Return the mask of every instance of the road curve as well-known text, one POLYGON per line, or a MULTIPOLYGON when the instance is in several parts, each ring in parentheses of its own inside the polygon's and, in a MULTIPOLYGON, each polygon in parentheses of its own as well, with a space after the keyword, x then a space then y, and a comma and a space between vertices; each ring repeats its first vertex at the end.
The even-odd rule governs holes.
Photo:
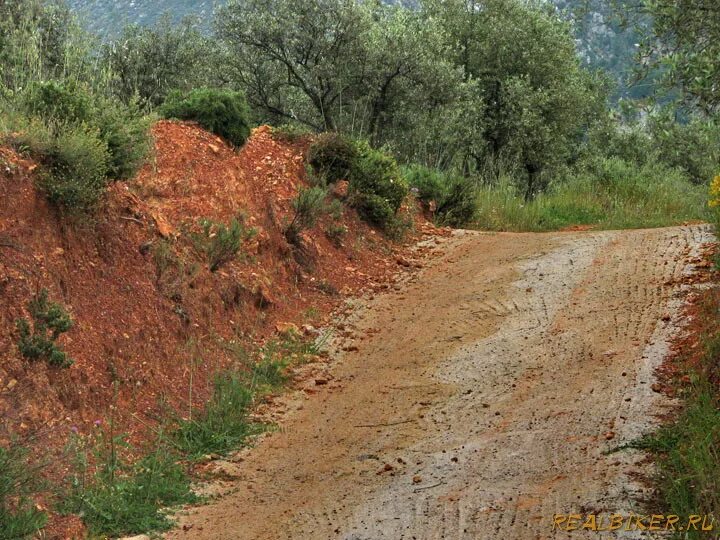
POLYGON ((652 391, 653 371, 666 353, 666 341, 679 327, 682 281, 701 245, 712 239, 705 225, 650 230, 543 234, 489 234, 460 231, 440 246, 432 262, 399 290, 371 299, 346 322, 358 336, 353 347, 333 359, 332 382, 312 397, 298 391, 284 399, 288 413, 280 431, 268 435, 253 450, 241 453, 233 464, 233 490, 213 503, 188 512, 169 539, 302 539, 387 540, 585 538, 584 534, 552 531, 554 513, 628 513, 636 509, 644 487, 634 478, 645 469, 640 454, 605 452, 644 433, 669 403, 652 391))

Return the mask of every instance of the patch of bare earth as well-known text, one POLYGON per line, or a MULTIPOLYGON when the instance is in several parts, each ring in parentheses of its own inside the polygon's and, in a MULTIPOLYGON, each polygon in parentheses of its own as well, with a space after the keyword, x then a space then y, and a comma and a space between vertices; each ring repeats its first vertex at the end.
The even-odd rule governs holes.
POLYGON ((433 262, 396 290, 368 300, 340 322, 330 372, 280 401, 281 428, 230 461, 230 492, 212 504, 188 512, 170 538, 247 539, 465 539, 598 538, 597 533, 560 533, 552 530, 553 513, 637 512, 647 489, 638 479, 649 467, 640 452, 605 453, 647 431, 673 403, 656 390, 654 372, 667 353, 667 342, 682 324, 683 284, 702 245, 712 239, 705 225, 652 230, 553 234, 490 234, 459 232, 440 246, 433 262))

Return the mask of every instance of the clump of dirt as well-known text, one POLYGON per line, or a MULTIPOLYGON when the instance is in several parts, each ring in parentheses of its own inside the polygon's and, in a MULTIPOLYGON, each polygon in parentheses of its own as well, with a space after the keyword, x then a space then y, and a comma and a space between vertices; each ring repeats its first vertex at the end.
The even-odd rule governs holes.
MULTIPOLYGON (((239 152, 195 124, 163 121, 154 125, 155 153, 134 181, 113 183, 93 222, 66 219, 48 204, 35 185, 36 164, 6 148, 0 150, 0 288, 0 384, 0 443, 18 435, 32 448, 48 450, 57 459, 71 431, 89 432, 95 422, 106 418, 110 405, 116 407, 117 427, 139 442, 158 417, 160 402, 176 410, 187 410, 191 379, 193 405, 200 407, 209 394, 212 373, 238 362, 226 343, 261 341, 273 334, 280 323, 319 326, 326 324, 346 296, 387 288, 398 270, 410 271, 404 250, 422 234, 436 234, 436 230, 419 216, 404 245, 393 243, 360 220, 355 212, 345 207, 342 217, 325 216, 315 228, 303 234, 303 253, 286 241, 282 228, 291 216, 291 201, 306 182, 304 157, 309 140, 286 142, 274 138, 269 127, 259 127, 239 152), (49 290, 51 299, 66 306, 76 325, 58 341, 75 363, 68 370, 22 359, 17 347, 16 319, 28 317, 27 303, 43 287, 49 290), (243 245, 243 254, 214 273, 192 243, 190 233, 202 218, 226 224, 237 218, 257 234, 243 245), (341 237, 326 234, 332 227, 346 231, 341 237)), ((65 471, 59 464, 52 472, 60 477, 65 471)))

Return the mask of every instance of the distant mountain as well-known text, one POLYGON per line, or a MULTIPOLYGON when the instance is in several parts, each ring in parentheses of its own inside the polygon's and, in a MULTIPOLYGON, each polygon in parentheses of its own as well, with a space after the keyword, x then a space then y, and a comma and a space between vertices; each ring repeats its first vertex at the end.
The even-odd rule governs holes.
MULTIPOLYGON (((612 15, 610 4, 607 0, 548 0, 555 4, 562 13, 573 19, 579 54, 589 67, 605 69, 617 81, 619 88, 616 97, 641 97, 647 93, 647 88, 629 86, 639 37, 634 30, 622 28, 612 15)), ((176 21, 188 16, 195 16, 210 29, 214 10, 217 6, 225 4, 226 0, 68 0, 71 7, 83 17, 88 28, 103 37, 110 38, 115 35, 128 23, 153 24, 167 12, 176 21)), ((411 5, 414 0, 384 0, 411 5)))
POLYGON ((653 90, 649 83, 633 84, 633 69, 636 64, 635 59, 640 43, 641 37, 635 27, 624 27, 618 20, 613 3, 606 0, 552 0, 561 12, 573 21, 577 43, 578 52, 587 66, 604 70, 610 74, 617 82, 619 87, 615 98, 628 97, 638 98, 646 96, 653 90))
POLYGON ((116 34, 126 25, 132 23, 151 25, 166 13, 171 15, 176 21, 188 16, 194 16, 207 23, 209 28, 212 21, 213 13, 216 6, 224 4, 225 0, 67 0, 68 4, 83 18, 88 28, 104 37, 111 37, 116 34))

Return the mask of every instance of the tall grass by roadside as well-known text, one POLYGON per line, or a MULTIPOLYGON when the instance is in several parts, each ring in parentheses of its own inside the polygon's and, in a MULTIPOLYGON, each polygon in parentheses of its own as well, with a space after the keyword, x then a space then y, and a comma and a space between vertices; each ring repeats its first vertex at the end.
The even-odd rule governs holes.
POLYGON ((600 229, 616 229, 666 226, 694 220, 705 220, 710 217, 707 210, 706 187, 690 184, 681 171, 658 164, 635 165, 616 158, 608 158, 599 160, 551 186, 547 191, 528 201, 507 181, 480 190, 473 228, 501 231, 550 231, 576 225, 585 225, 600 229))
POLYGON ((99 427, 98 433, 87 439, 78 439, 73 450, 76 457, 75 473, 72 477, 70 489, 62 497, 59 507, 61 511, 81 516, 91 535, 99 537, 112 537, 168 530, 172 525, 169 508, 197 501, 197 497, 192 492, 187 467, 183 466, 178 453, 160 441, 156 442, 152 450, 136 462, 125 456, 135 451, 123 438, 99 427))
MULTIPOLYGON (((202 409, 191 410, 187 418, 171 415, 155 433, 155 439, 144 452, 128 443, 125 435, 115 433, 112 417, 106 427, 98 421, 95 433, 87 437, 75 437, 68 449, 75 466, 68 489, 61 496, 60 511, 80 515, 93 536, 112 537, 168 530, 172 525, 171 515, 173 507, 198 501, 191 489, 192 463, 210 456, 227 454, 242 447, 252 435, 260 433, 268 427, 251 419, 251 413, 261 397, 283 386, 289 379, 288 369, 292 364, 306 360, 308 356, 317 353, 316 345, 291 332, 266 343, 252 352, 248 352, 238 344, 226 343, 228 349, 237 355, 237 368, 218 373, 214 379, 211 397, 202 409)), ((2 454, 0 454, 0 481, 2 477, 2 454)))
POLYGON ((282 387, 289 378, 287 371, 290 365, 303 361, 309 356, 317 352, 314 344, 308 342, 292 332, 270 341, 250 355, 241 348, 230 347, 237 355, 241 370, 220 372, 213 381, 213 394, 204 409, 186 418, 177 418, 176 428, 170 436, 172 443, 183 455, 192 460, 200 459, 207 455, 224 455, 244 445, 248 438, 263 431, 267 427, 251 420, 250 415, 259 398, 282 387))
POLYGON ((11 443, 5 448, 0 446, 0 539, 22 539, 30 537, 44 526, 47 520, 47 514, 35 506, 31 497, 35 495, 41 488, 41 483, 39 479, 39 468, 29 463, 27 450, 16 443, 11 443))
MULTIPOLYGON (((704 297, 700 303, 697 321, 701 328, 702 353, 697 364, 687 368, 691 383, 681 387, 684 408, 678 417, 652 434, 631 445, 655 453, 658 467, 657 483, 660 495, 668 513, 677 515, 684 519, 691 515, 713 515, 716 522, 720 517, 720 418, 720 394, 718 390, 720 379, 720 322, 717 317, 720 310, 720 290, 715 288, 703 293, 704 297)), ((691 539, 708 537, 706 532, 687 530, 676 537, 691 539)))

